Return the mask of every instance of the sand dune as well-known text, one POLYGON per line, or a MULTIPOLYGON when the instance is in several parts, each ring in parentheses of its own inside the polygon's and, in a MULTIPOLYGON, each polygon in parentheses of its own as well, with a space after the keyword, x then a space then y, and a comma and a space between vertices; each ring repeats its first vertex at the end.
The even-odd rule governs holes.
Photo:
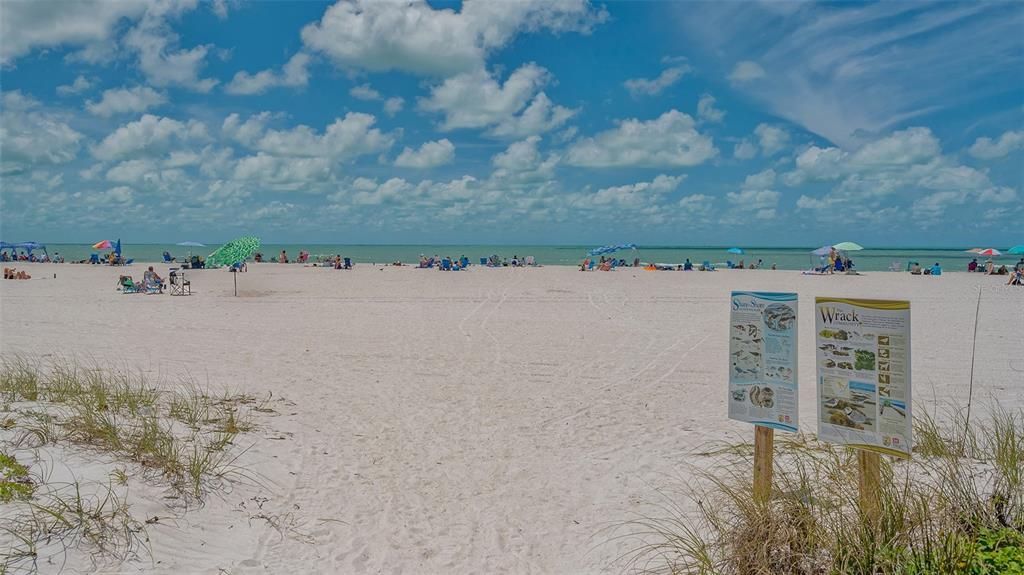
MULTIPOLYGON (((657 487, 686 481, 689 465, 703 464, 697 452, 713 441, 753 436, 751 428, 726 420, 728 296, 732 289, 800 292, 801 428, 814 431, 813 297, 818 295, 911 299, 915 409, 966 399, 975 305, 982 293, 975 396, 1020 406, 1024 290, 1002 285, 1005 279, 955 272, 936 278, 879 272, 857 277, 805 277, 796 272, 766 271, 581 273, 572 268, 478 269, 455 273, 361 266, 350 272, 264 263, 239 276, 239 297, 232 297, 232 275, 219 269, 190 272, 194 295, 186 297, 123 295, 114 290, 119 269, 74 265, 27 265, 35 279, 0 283, 0 354, 75 355, 130 366, 165 381, 186 371, 204 384, 287 400, 253 437, 254 444, 238 462, 266 477, 266 486, 238 485, 176 521, 150 526, 153 560, 120 566, 123 572, 230 573, 590 573, 618 569, 613 560, 625 549, 599 530, 658 500, 657 487)), ((143 514, 160 513, 161 503, 146 485, 133 486, 133 501, 143 514)))

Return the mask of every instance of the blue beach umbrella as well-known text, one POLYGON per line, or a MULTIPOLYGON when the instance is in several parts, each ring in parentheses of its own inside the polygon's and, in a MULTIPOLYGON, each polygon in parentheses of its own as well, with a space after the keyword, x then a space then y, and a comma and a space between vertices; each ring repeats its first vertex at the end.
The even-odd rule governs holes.
POLYGON ((732 247, 727 250, 726 249, 727 253, 736 254, 740 254, 740 255, 744 254, 744 250, 740 248, 736 247, 732 247))

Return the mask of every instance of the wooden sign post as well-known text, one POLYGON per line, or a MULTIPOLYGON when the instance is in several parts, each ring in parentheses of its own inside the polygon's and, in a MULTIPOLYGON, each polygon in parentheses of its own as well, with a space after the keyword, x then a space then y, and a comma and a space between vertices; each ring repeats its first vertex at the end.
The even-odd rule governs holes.
POLYGON ((859 449, 858 454, 859 480, 859 500, 860 510, 870 523, 875 524, 879 518, 881 510, 880 499, 881 480, 880 455, 875 452, 859 449))
POLYGON ((753 495, 756 503, 766 503, 770 500, 772 483, 773 467, 773 450, 774 429, 757 425, 755 429, 753 484, 753 495))

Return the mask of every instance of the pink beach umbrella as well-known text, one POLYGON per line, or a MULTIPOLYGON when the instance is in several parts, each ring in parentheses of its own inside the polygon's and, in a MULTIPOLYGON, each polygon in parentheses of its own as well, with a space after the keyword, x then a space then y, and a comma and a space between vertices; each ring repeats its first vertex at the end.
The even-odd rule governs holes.
POLYGON ((91 247, 94 249, 112 249, 115 245, 109 240, 102 240, 91 247))
POLYGON ((987 248, 976 252, 979 256, 994 257, 1002 256, 1001 252, 993 248, 987 248))

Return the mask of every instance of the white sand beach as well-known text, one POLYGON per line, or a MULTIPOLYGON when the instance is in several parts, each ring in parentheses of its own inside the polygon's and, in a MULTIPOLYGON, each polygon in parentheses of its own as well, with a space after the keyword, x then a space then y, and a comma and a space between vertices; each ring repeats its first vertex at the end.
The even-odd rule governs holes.
MULTIPOLYGON (((626 541, 610 541, 605 528, 659 503, 659 487, 683 487, 711 441, 752 438, 752 428, 726 419, 729 292, 735 290, 799 292, 801 429, 815 432, 813 306, 815 295, 911 300, 914 409, 967 401, 975 309, 981 292, 974 399, 1022 406, 1024 293, 1001 278, 956 272, 934 277, 882 272, 855 276, 810 277, 784 271, 648 272, 637 269, 582 273, 573 268, 480 269, 452 273, 362 264, 350 271, 272 264, 253 265, 238 277, 239 297, 232 297, 232 274, 220 269, 189 272, 193 296, 123 295, 114 289, 120 270, 101 265, 25 265, 33 280, 0 282, 0 354, 31 357, 74 356, 139 370, 171 386, 186 372, 203 385, 285 400, 244 440, 253 444, 236 463, 263 476, 263 485, 236 484, 174 520, 147 525, 153 556, 111 569, 116 572, 208 573, 619 573, 626 541)), ((141 517, 170 515, 156 486, 132 482, 132 504, 141 517)), ((87 455, 56 463, 73 469, 87 455)), ((90 569, 88 564, 71 565, 72 573, 90 569)), ((139 278, 144 268, 127 268, 139 278)))

